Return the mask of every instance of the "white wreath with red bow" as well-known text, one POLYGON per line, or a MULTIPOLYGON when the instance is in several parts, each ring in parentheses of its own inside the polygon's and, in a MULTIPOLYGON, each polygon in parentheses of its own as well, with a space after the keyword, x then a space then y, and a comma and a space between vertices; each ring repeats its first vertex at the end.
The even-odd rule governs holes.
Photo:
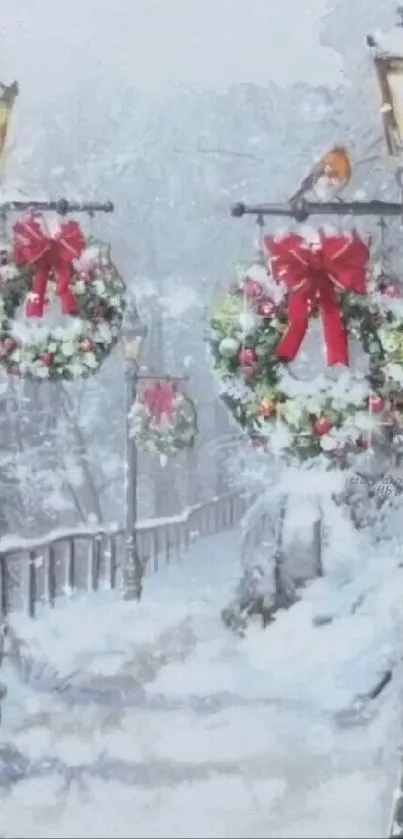
POLYGON ((68 220, 51 231, 42 215, 30 214, 16 222, 13 227, 8 259, 0 267, 0 363, 12 375, 39 380, 72 379, 95 374, 119 337, 125 306, 126 289, 122 279, 111 261, 109 247, 99 243, 87 243, 76 221, 68 220))

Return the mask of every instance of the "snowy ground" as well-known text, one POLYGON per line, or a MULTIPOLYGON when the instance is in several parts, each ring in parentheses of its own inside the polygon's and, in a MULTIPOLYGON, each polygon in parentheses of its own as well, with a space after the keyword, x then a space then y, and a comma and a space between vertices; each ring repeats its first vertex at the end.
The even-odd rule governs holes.
MULTIPOLYGON (((376 701, 370 702, 363 717, 351 713, 356 697, 369 689, 396 654, 394 614, 402 595, 396 583, 396 557, 368 559, 366 595, 351 616, 322 581, 309 589, 304 600, 263 633, 255 627, 243 641, 230 636, 220 625, 219 610, 226 603, 238 560, 238 534, 230 534, 199 542, 180 566, 171 566, 149 580, 142 605, 121 603, 109 592, 66 602, 33 623, 22 617, 14 621, 14 630, 25 637, 37 663, 25 686, 8 663, 0 673, 10 692, 4 706, 0 760, 0 835, 8 837, 245 837, 377 837, 385 835, 397 767, 398 718, 393 682, 376 701), (325 604, 338 614, 332 623, 317 628, 312 621, 325 604)), ((352 590, 344 583, 343 604, 353 602, 357 587, 356 578, 352 590)))

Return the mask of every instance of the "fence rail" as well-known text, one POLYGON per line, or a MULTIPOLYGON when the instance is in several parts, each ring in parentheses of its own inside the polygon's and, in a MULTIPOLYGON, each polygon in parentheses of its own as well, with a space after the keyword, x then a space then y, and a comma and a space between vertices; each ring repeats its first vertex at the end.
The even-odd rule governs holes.
MULTIPOLYGON (((106 586, 114 589, 121 585, 121 560, 124 550, 125 532, 121 529, 101 526, 97 528, 82 528, 72 531, 55 533, 36 540, 21 540, 2 548, 0 543, 0 621, 5 619, 11 611, 24 610, 34 618, 39 604, 54 606, 56 599, 70 594, 75 591, 95 591, 106 586)), ((168 563, 172 560, 179 560, 194 539, 214 535, 237 526, 246 509, 246 499, 234 494, 228 494, 194 506, 177 516, 161 519, 152 519, 138 523, 137 530, 139 555, 147 571, 157 572, 161 562, 168 563)))

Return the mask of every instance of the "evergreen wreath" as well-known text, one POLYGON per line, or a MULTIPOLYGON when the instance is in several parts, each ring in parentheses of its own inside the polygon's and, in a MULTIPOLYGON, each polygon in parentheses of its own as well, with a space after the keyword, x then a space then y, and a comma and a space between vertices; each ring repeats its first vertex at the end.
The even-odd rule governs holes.
POLYGON ((152 454, 158 454, 163 461, 167 458, 193 446, 198 431, 196 410, 192 400, 181 392, 176 384, 168 379, 158 379, 150 382, 143 387, 129 413, 130 435, 135 441, 137 446, 142 450, 152 454))
POLYGON ((74 379, 91 375, 97 372, 119 338, 125 306, 125 284, 111 261, 109 248, 101 243, 87 243, 77 223, 72 220, 62 223, 53 233, 49 230, 42 215, 30 214, 16 221, 13 227, 11 244, 0 265, 0 362, 9 374, 36 380, 74 379))
MULTIPOLYGON (((289 459, 305 460, 324 453, 333 455, 368 447, 376 435, 383 435, 389 424, 388 402, 380 385, 379 372, 387 358, 388 348, 382 329, 388 330, 386 319, 377 300, 370 301, 367 295, 368 246, 354 233, 339 234, 322 230, 312 235, 283 234, 264 238, 264 253, 237 281, 214 309, 211 319, 210 344, 214 373, 219 382, 219 392, 234 418, 254 444, 289 459), (327 360, 323 373, 308 381, 293 376, 290 362, 297 357, 311 320, 321 321, 327 360), (357 338, 368 359, 366 371, 349 368, 349 337, 357 338)), ((403 352, 403 328, 400 344, 403 352)))

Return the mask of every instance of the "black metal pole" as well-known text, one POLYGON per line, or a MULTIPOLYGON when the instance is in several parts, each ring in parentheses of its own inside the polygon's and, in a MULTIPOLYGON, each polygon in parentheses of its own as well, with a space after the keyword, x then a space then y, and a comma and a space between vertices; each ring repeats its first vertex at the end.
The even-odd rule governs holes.
POLYGON ((252 215, 260 217, 269 216, 288 217, 300 222, 306 221, 312 215, 360 216, 400 216, 403 212, 402 203, 377 200, 365 202, 356 201, 346 202, 342 201, 316 202, 308 201, 302 198, 293 202, 273 204, 269 203, 249 205, 241 202, 232 205, 230 212, 232 217, 240 218, 246 215, 252 215))
POLYGON ((38 200, 20 199, 13 201, 0 201, 0 213, 4 214, 8 212, 17 212, 26 210, 53 211, 61 215, 65 215, 69 213, 111 213, 115 210, 112 201, 102 202, 82 202, 70 201, 64 198, 52 200, 38 200))

